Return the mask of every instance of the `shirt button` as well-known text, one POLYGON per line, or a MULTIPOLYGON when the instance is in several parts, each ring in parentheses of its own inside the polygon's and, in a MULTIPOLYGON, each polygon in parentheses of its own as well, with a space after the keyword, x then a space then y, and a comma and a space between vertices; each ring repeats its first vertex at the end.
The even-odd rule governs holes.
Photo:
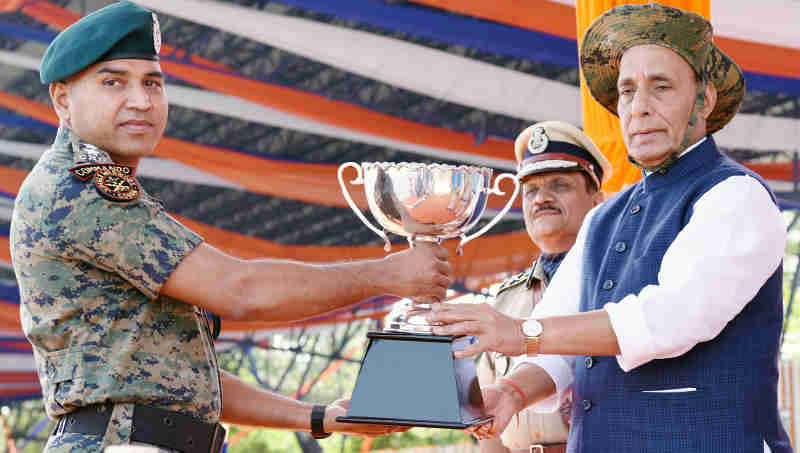
POLYGON ((584 362, 587 369, 592 368, 594 364, 593 358, 591 357, 586 357, 584 362))
POLYGON ((620 253, 624 252, 627 248, 627 244, 624 242, 617 242, 615 246, 615 250, 620 253))
POLYGON ((609 290, 613 288, 614 284, 615 283, 611 280, 607 280, 605 281, 604 282, 602 288, 606 290, 609 290))
POLYGON ((641 206, 637 204, 638 205, 634 205, 630 210, 631 214, 636 214, 640 212, 641 208, 641 206))
POLYGON ((588 400, 583 400, 582 403, 583 410, 588 412, 592 407, 592 402, 588 400))

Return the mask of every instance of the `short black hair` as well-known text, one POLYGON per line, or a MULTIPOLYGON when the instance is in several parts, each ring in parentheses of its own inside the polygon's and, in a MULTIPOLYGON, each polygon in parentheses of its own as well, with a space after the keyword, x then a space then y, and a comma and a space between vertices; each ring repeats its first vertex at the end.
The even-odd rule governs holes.
POLYGON ((585 182, 585 186, 587 193, 592 194, 596 193, 599 189, 595 180, 586 170, 576 170, 582 175, 585 182))

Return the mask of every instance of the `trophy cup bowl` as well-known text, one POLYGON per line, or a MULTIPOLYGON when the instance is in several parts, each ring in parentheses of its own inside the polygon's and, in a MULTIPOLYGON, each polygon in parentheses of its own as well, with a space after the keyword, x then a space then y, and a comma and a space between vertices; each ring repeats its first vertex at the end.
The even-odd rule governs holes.
MULTIPOLYGON (((338 173, 339 181, 346 201, 362 222, 384 240, 384 249, 388 252, 392 246, 385 231, 406 237, 412 247, 415 241, 440 241, 446 239, 462 237, 456 251, 461 256, 463 245, 485 233, 501 219, 510 208, 519 190, 519 183, 514 175, 506 173, 498 176, 492 189, 491 184, 492 169, 465 165, 377 162, 365 162, 360 165, 352 162, 341 164, 338 173), (478 232, 470 235, 466 234, 480 219, 485 209, 489 194, 504 195, 498 184, 504 179, 511 179, 515 185, 513 194, 502 211, 478 232), (363 184, 370 212, 383 229, 379 229, 366 219, 351 198, 343 178, 343 171, 349 167, 356 169, 357 175, 351 184, 363 184)), ((431 333, 431 326, 425 322, 423 317, 426 307, 406 300, 396 303, 388 318, 386 330, 419 333, 431 333)))
POLYGON ((341 165, 338 172, 339 182, 346 200, 351 208, 367 227, 384 239, 386 252, 392 248, 385 231, 406 237, 411 245, 416 240, 439 241, 456 237, 462 238, 457 250, 459 254, 464 244, 486 232, 504 216, 510 208, 519 189, 519 184, 513 174, 502 174, 495 181, 494 189, 490 187, 492 172, 489 168, 461 165, 378 162, 367 162, 360 164, 349 162, 341 165), (504 179, 511 179, 515 184, 514 194, 501 212, 481 230, 467 237, 466 232, 476 224, 483 214, 488 196, 492 194, 503 195, 499 188, 499 182, 504 179), (351 198, 343 178, 343 171, 349 167, 356 169, 357 177, 350 182, 354 184, 363 184, 370 211, 383 230, 377 228, 366 219, 351 198))
MULTIPOLYGON (((361 363, 361 367, 347 415, 336 419, 344 422, 403 425, 461 429, 488 421, 492 417, 485 415, 474 363, 471 359, 455 359, 452 352, 468 347, 470 337, 435 336, 423 316, 426 308, 406 300, 395 304, 383 331, 367 333, 370 341, 361 363)), ((412 248, 417 241, 436 241, 461 237, 456 253, 461 254, 463 245, 485 233, 507 213, 519 192, 519 182, 514 174, 498 175, 491 188, 492 169, 461 165, 377 162, 354 163, 348 162, 340 166, 338 173, 339 182, 348 205, 365 225, 383 239, 387 253, 392 248, 386 231, 406 237, 412 248), (490 194, 504 195, 498 184, 504 179, 512 179, 515 191, 502 210, 480 230, 472 234, 466 234, 481 219, 490 194), (342 174, 350 166, 358 172, 351 184, 363 184, 370 213, 382 228, 375 227, 364 215, 351 198, 342 174)))

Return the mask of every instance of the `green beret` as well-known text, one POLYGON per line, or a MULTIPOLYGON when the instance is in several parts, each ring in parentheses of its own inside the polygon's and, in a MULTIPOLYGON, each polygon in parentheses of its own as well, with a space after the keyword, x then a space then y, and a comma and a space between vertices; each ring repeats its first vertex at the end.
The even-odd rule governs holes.
POLYGON ((119 59, 144 59, 158 61, 161 41, 159 27, 154 13, 130 1, 122 1, 105 7, 85 16, 60 33, 47 48, 40 65, 40 79, 43 84, 53 83, 69 77, 98 62, 119 59))

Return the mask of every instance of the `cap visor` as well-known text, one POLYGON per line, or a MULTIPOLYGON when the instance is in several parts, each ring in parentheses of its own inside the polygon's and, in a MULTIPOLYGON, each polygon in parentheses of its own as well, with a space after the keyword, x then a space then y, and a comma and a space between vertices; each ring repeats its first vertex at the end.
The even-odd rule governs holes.
POLYGON ((559 171, 564 171, 582 169, 583 167, 576 162, 564 160, 546 160, 538 162, 532 163, 526 165, 518 172, 517 176, 520 180, 528 176, 540 173, 559 171))

